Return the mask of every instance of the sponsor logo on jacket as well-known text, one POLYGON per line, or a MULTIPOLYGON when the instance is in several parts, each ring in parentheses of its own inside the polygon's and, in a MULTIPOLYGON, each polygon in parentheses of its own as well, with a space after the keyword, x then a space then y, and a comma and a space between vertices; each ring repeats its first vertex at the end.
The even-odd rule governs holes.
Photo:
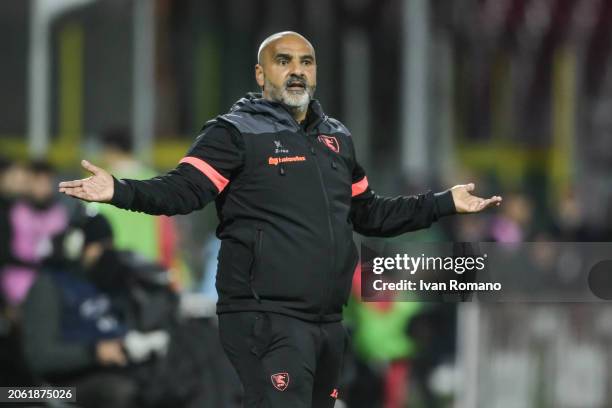
POLYGON ((307 159, 303 156, 280 157, 274 157, 270 156, 268 159, 268 164, 274 166, 285 163, 291 163, 307 161, 305 160, 307 159))

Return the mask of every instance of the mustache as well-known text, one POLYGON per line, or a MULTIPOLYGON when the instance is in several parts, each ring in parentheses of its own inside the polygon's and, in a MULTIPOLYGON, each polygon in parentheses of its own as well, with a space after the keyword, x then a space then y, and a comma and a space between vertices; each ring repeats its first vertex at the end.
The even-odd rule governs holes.
POLYGON ((299 84, 306 88, 308 84, 306 78, 295 75, 291 75, 287 80, 285 83, 285 87, 288 87, 292 85, 299 84))

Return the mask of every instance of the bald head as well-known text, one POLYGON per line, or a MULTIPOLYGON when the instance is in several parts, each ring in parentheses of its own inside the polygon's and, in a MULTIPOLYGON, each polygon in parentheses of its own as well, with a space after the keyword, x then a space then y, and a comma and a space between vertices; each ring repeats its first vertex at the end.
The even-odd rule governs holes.
POLYGON ((264 39, 260 45, 258 50, 257 59, 258 64, 264 64, 264 56, 270 49, 273 44, 282 39, 294 37, 292 38, 298 39, 304 42, 311 51, 312 55, 315 53, 314 48, 308 39, 307 39, 302 35, 296 32, 290 31, 283 31, 271 35, 264 39))
POLYGON ((298 33, 287 31, 274 34, 265 39, 259 47, 258 56, 258 62, 255 67, 255 78, 262 91, 263 99, 279 102, 286 106, 292 113, 298 122, 302 121, 305 117, 307 109, 316 89, 316 61, 313 47, 307 39, 298 33))

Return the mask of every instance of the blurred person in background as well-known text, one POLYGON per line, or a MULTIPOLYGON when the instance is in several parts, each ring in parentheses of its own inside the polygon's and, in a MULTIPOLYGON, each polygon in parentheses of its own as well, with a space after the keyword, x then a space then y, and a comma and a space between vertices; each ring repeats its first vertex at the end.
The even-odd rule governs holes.
MULTIPOLYGON (((8 214, 8 221, 10 225, 10 241, 8 255, 12 261, 3 268, 0 285, 6 301, 11 305, 19 305, 25 297, 36 275, 36 268, 41 261, 40 246, 45 240, 65 229, 68 222, 68 213, 65 207, 56 199, 54 186, 56 173, 53 167, 47 161, 35 161, 28 165, 25 177, 21 180, 15 179, 9 182, 11 190, 18 191, 18 187, 11 184, 22 182, 25 194, 11 205, 8 214)), ((18 178, 23 177, 12 175, 18 178)))
POLYGON ((24 196, 28 185, 27 180, 27 172, 23 165, 9 160, 0 156, 0 274, 2 274, 4 267, 10 264, 14 264, 19 262, 13 255, 12 245, 13 233, 13 227, 11 217, 11 211, 16 201, 24 196))
POLYGON ((422 307, 418 302, 360 302, 354 297, 349 303, 345 314, 352 327, 352 335, 357 375, 349 386, 346 393, 346 400, 351 408, 381 407, 388 408, 403 408, 408 400, 408 389, 410 381, 410 368, 409 359, 416 355, 415 343, 406 331, 406 326, 417 314, 422 307))
POLYGON ((92 283, 92 276, 104 252, 112 246, 112 234, 110 224, 102 217, 91 217, 81 228, 72 228, 54 238, 51 255, 29 293, 23 307, 23 340, 26 359, 33 376, 39 380, 57 385, 76 386, 78 402, 84 407, 134 407, 138 391, 136 382, 128 376, 125 370, 128 360, 122 345, 127 330, 109 296, 92 283))
POLYGON ((361 268, 359 264, 354 275, 351 295, 345 313, 346 322, 351 331, 353 342, 353 361, 355 374, 347 383, 346 400, 350 408, 403 408, 416 402, 420 406, 431 408, 442 406, 441 398, 432 390, 430 380, 434 371, 441 363, 451 360, 454 355, 454 317, 455 311, 453 305, 389 300, 385 301, 362 301, 361 292, 361 268))
POLYGON ((558 200, 554 204, 552 211, 552 226, 549 234, 554 236, 561 240, 570 242, 583 241, 606 241, 610 239, 609 230, 611 226, 602 225, 600 230, 592 228, 588 228, 585 215, 586 210, 575 187, 571 186, 566 189, 558 200))
POLYGON ((204 406, 227 407, 220 401, 235 400, 236 389, 225 385, 233 383, 227 373, 228 362, 223 360, 216 330, 207 322, 180 317, 178 297, 169 284, 167 272, 163 267, 131 251, 117 250, 114 246, 111 226, 103 216, 88 211, 81 219, 77 215, 68 230, 52 239, 41 274, 31 289, 23 308, 23 346, 28 364, 35 381, 77 387, 77 400, 84 407, 197 407, 204 406))
POLYGON ((17 199, 23 198, 27 190, 28 185, 27 178, 27 171, 23 165, 0 156, 0 269, 6 265, 16 261, 12 256, 11 241, 13 234, 10 213, 12 207, 17 199))
POLYGON ((493 217, 490 227, 490 237, 495 241, 499 242, 512 243, 521 242, 529 239, 534 232, 534 226, 532 225, 534 205, 531 199, 526 195, 519 193, 514 193, 509 195, 501 212, 493 217))
POLYGON ((59 183, 61 193, 89 201, 109 202, 118 207, 153 214, 184 214, 200 209, 215 198, 220 222, 217 233, 222 240, 217 278, 219 301, 217 305, 222 343, 244 386, 246 407, 332 407, 339 396, 338 385, 343 355, 348 339, 341 323, 343 307, 347 300, 358 255, 352 237, 353 230, 369 236, 392 236, 429 226, 443 216, 463 212, 475 213, 501 203, 501 197, 481 198, 472 195, 474 184, 459 185, 439 194, 428 193, 417 196, 390 198, 377 196, 369 186, 365 172, 357 162, 350 134, 340 122, 325 115, 318 101, 312 99, 316 85, 316 63, 314 49, 308 40, 295 32, 283 32, 268 37, 259 48, 255 77, 264 94, 249 94, 236 103, 229 113, 207 123, 191 149, 176 169, 163 176, 141 181, 114 178, 105 170, 83 161, 83 166, 94 175, 86 179, 59 183))
MULTIPOLYGON (((0 156, 0 282, 7 268, 30 266, 13 256, 13 229, 12 210, 16 202, 24 196, 28 187, 27 172, 25 166, 20 163, 12 161, 0 156)), ((4 291, 0 291, 0 385, 28 385, 31 381, 24 367, 19 339, 20 328, 19 321, 19 311, 15 304, 6 300, 4 295, 4 291)))
MULTIPOLYGON (((178 232, 174 220, 165 216, 155 217, 147 214, 130 212, 108 205, 91 203, 95 208, 108 219, 113 229, 116 247, 120 249, 133 250, 148 259, 160 263, 170 270, 177 269, 182 267, 177 249, 178 232)), ((107 130, 103 133, 101 139, 102 149, 101 160, 115 176, 122 178, 148 179, 155 176, 156 172, 147 166, 134 155, 132 134, 125 128, 118 127, 107 130)))

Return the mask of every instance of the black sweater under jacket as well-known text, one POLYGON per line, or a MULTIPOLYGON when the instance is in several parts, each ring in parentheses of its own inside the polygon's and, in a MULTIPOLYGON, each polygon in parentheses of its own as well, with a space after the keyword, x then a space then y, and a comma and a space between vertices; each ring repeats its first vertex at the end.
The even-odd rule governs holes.
POLYGON ((349 295, 353 273, 358 261, 358 253, 352 238, 353 231, 369 236, 388 237, 427 227, 442 216, 455 213, 451 191, 393 198, 380 197, 371 190, 364 171, 357 161, 350 133, 342 123, 325 115, 317 101, 312 101, 304 124, 300 125, 281 104, 262 99, 259 94, 249 94, 234 105, 228 113, 208 122, 178 167, 165 175, 144 181, 116 180, 112 204, 125 209, 160 215, 185 214, 202 208, 214 199, 219 219, 217 234, 222 243, 219 255, 216 285, 219 295, 217 312, 264 311, 280 313, 311 321, 338 321, 349 295))

